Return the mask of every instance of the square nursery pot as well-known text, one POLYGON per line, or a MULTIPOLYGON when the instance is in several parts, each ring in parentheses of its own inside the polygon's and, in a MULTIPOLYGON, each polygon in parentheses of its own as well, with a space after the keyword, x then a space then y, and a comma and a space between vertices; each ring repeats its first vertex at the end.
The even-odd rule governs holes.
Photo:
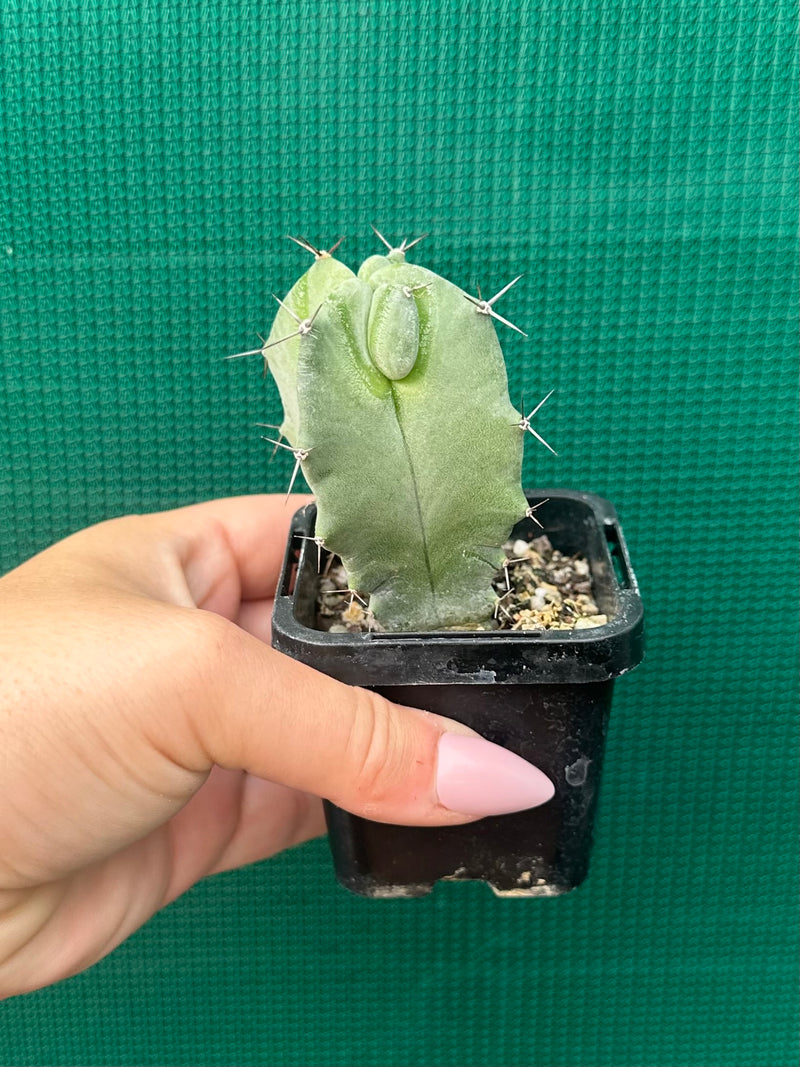
MULTIPOLYGON (((504 746, 539 766, 555 784, 555 796, 546 804, 527 811, 482 819, 468 825, 440 828, 404 827, 369 821, 326 803, 330 843, 338 880, 354 893, 381 898, 426 895, 438 880, 482 879, 500 896, 554 896, 573 889, 586 877, 614 679, 636 667, 643 655, 643 606, 614 506, 593 494, 551 489, 527 493, 530 504, 550 500, 540 517, 553 547, 568 555, 581 554, 589 560, 597 606, 610 620, 601 626, 573 631, 499 631, 408 633, 327 633, 314 628, 319 551, 313 541, 315 506, 302 507, 294 516, 274 610, 272 643, 277 649, 345 683, 374 689, 389 699, 459 720, 490 740, 504 746)), ((543 532, 528 518, 517 524, 512 537, 529 540, 543 532)))

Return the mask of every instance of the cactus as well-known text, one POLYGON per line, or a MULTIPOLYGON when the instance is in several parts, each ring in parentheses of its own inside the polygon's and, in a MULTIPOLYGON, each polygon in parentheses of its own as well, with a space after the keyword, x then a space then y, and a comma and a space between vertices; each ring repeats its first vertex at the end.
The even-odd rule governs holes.
POLYGON ((478 624, 490 616, 496 601, 491 582, 504 557, 502 545, 528 506, 520 484, 525 430, 539 436, 509 401, 505 363, 491 318, 500 319, 489 301, 477 300, 435 273, 406 261, 407 243, 367 259, 356 274, 330 254, 297 240, 315 254, 315 261, 284 298, 261 352, 277 384, 285 413, 280 430, 296 458, 317 501, 316 542, 342 558, 352 589, 368 595, 376 623, 390 631, 427 630, 478 624))

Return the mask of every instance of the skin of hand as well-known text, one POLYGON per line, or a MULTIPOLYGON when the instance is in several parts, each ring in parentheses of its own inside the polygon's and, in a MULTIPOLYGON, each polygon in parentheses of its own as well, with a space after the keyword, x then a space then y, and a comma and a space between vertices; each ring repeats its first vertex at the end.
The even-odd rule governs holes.
MULTIPOLYGON (((375 693, 341 684, 275 651, 268 645, 271 608, 293 507, 275 495, 213 501, 167 512, 114 519, 75 533, 0 578, 0 998, 29 991, 76 973, 100 959, 160 909, 206 875, 254 862, 325 832, 320 797, 372 819, 423 826, 466 823, 480 816, 444 807, 436 788, 440 741, 446 734, 456 755, 464 744, 499 750, 456 722, 416 709, 396 707, 375 693)), ((498 752, 543 777, 518 757, 498 752)))

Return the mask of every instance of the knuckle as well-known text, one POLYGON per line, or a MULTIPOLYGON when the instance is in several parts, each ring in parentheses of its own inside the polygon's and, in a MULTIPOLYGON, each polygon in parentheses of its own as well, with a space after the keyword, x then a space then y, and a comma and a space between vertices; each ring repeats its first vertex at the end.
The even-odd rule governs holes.
POLYGON ((365 806, 381 805, 396 799, 398 787, 405 777, 408 745, 391 704, 378 694, 365 690, 358 690, 348 744, 348 748, 354 767, 356 790, 359 798, 365 806))
POLYGON ((240 654, 235 625, 222 617, 199 609, 179 608, 173 620, 174 632, 180 633, 178 654, 171 657, 173 688, 176 694, 176 709, 185 727, 179 735, 192 741, 186 750, 201 754, 202 759, 218 762, 228 757, 235 748, 235 716, 231 715, 230 696, 225 680, 238 675, 237 658, 240 654))

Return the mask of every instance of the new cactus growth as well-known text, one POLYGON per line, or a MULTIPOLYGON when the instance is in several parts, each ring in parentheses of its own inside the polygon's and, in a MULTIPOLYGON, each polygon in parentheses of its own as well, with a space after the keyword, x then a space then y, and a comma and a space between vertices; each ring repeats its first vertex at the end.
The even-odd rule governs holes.
POLYGON ((330 254, 298 241, 315 254, 314 262, 283 299, 261 352, 278 386, 284 412, 280 442, 286 439, 317 501, 316 543, 341 557, 353 590, 368 596, 376 623, 390 631, 428 630, 479 623, 491 616, 496 599, 490 582, 504 558, 503 543, 528 506, 521 485, 523 442, 531 422, 510 403, 505 364, 492 319, 499 318, 489 301, 477 300, 432 271, 406 262, 407 244, 367 259, 356 274, 330 254))

